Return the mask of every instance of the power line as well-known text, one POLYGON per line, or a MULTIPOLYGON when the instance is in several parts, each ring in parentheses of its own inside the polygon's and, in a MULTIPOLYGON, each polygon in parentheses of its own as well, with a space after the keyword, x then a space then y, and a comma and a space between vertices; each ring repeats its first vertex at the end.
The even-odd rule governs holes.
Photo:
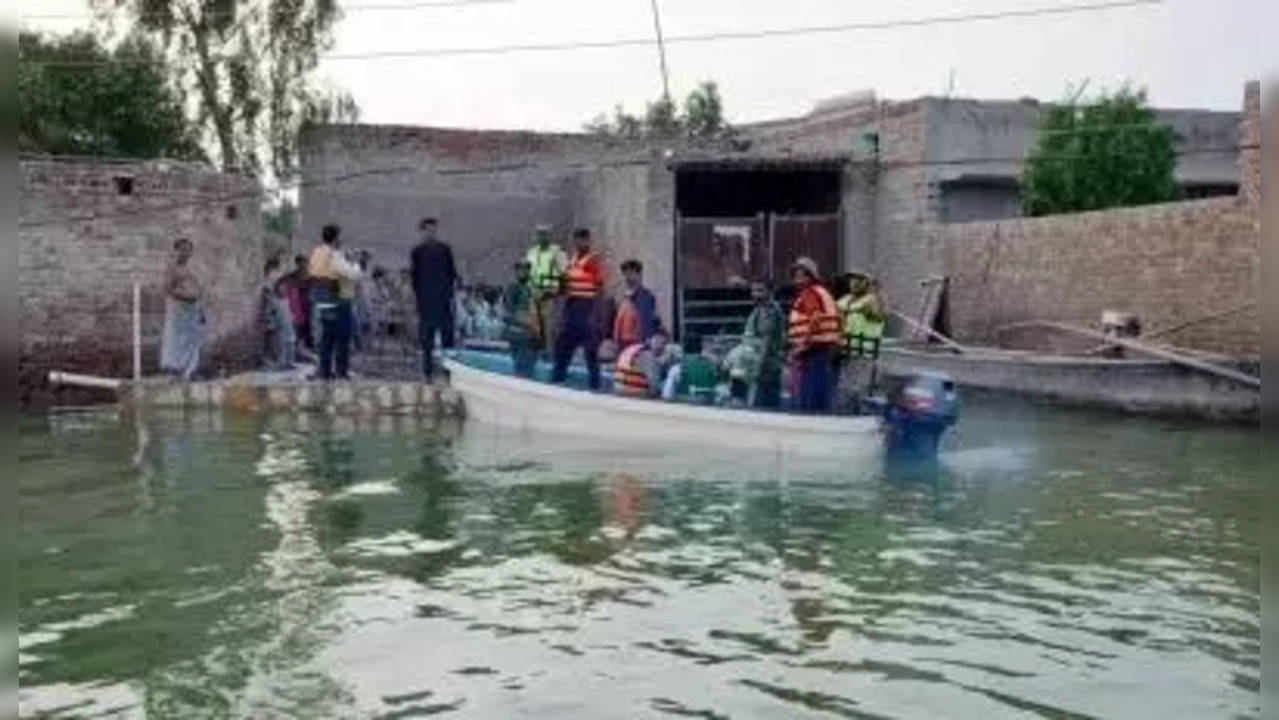
MULTIPOLYGON (((741 31, 728 31, 668 36, 664 38, 665 44, 696 44, 873 31, 1028 18, 1056 16, 1162 4, 1163 0, 1111 0, 1104 2, 1084 3, 1026 10, 1012 10, 925 17, 884 21, 741 31)), ((656 41, 652 36, 612 39, 450 48, 375 51, 359 53, 331 53, 320 56, 322 60, 341 61, 405 58, 424 58, 495 55, 515 53, 610 49, 652 46, 656 41)), ((118 60, 100 61, 24 61, 20 59, 20 63, 39 65, 90 65, 123 62, 118 60)))
MULTIPOLYGON (((18 230, 27 230, 108 219, 141 216, 193 207, 218 204, 239 200, 258 199, 266 193, 277 193, 284 190, 338 185, 358 179, 415 173, 449 177, 510 172, 552 166, 566 171, 629 167, 651 166, 655 161, 646 156, 608 161, 564 163, 540 163, 530 162, 504 163, 468 168, 446 168, 434 170, 422 164, 391 166, 351 172, 318 179, 285 182, 274 188, 257 189, 114 212, 48 217, 19 223, 18 230)), ((871 164, 885 169, 939 166, 1024 163, 1028 157, 979 157, 937 160, 887 160, 848 161, 854 164, 871 164)), ((1228 146, 1197 148, 1176 153, 1177 157, 1196 155, 1221 154, 1260 149, 1259 143, 1228 146)), ((1050 161, 1082 160, 1086 155, 1044 157, 1050 161)), ((704 158, 712 163, 717 158, 704 158)), ((688 158, 694 162, 702 158, 688 158)), ((741 159, 753 159, 748 155, 741 159)))
MULTIPOLYGON (((421 2, 349 5, 340 7, 340 12, 344 14, 350 12, 407 11, 411 10, 492 5, 513 3, 517 0, 426 0, 421 2)), ((91 15, 63 13, 65 14, 19 14, 19 20, 91 20, 95 17, 91 15)), ((244 13, 209 11, 201 16, 208 18, 231 16, 244 13)), ((163 17, 160 13, 141 14, 141 17, 163 17)))
MULTIPOLYGON (((726 41, 733 41, 869 31, 1060 15, 1162 4, 1162 0, 1115 0, 1108 2, 1078 4, 1028 10, 1016 10, 904 19, 886 21, 731 32, 719 32, 665 36, 665 44, 695 44, 726 41)), ((639 47, 654 45, 654 39, 649 37, 636 37, 611 40, 496 46, 465 48, 441 48, 401 51, 380 51, 344 54, 336 53, 325 55, 323 59, 339 61, 407 57, 443 57, 465 55, 481 55, 510 53, 639 47)))

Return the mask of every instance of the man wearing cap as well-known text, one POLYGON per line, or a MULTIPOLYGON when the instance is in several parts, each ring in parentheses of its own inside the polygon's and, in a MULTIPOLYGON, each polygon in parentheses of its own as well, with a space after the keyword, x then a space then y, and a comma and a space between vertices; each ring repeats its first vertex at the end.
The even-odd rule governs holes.
POLYGON ((554 335, 558 320, 556 307, 567 265, 567 259, 562 248, 551 243, 551 227, 546 224, 538 224, 534 230, 534 245, 528 251, 525 258, 529 266, 529 283, 535 305, 539 349, 548 351, 554 347, 554 335))
POLYGON ((797 377, 796 406, 800 411, 817 413, 829 411, 835 384, 834 366, 835 354, 841 340, 841 321, 835 300, 821 282, 816 262, 807 257, 800 257, 792 267, 792 277, 797 293, 790 312, 789 325, 790 357, 797 377))
POLYGON ((505 288, 502 297, 502 310, 504 325, 504 334, 509 346, 516 376, 529 378, 533 377, 537 358, 537 350, 535 343, 537 324, 533 300, 533 293, 530 283, 530 263, 524 258, 515 263, 515 280, 505 288))

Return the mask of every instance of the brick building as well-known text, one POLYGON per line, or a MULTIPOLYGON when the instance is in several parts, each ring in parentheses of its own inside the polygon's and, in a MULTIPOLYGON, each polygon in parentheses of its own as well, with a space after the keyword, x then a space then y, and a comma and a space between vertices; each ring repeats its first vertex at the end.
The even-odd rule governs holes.
MULTIPOLYGON (((914 312, 922 299, 921 279, 947 271, 946 228, 1012 220, 1020 214, 1019 176, 1045 106, 1033 101, 999 102, 933 98, 883 103, 864 93, 820 104, 807 116, 747 126, 732 146, 700 147, 682 143, 643 145, 578 134, 545 134, 358 125, 317 127, 304 140, 300 237, 309 245, 325 222, 340 222, 353 244, 373 249, 378 263, 397 268, 406 264, 418 216, 438 214, 469 281, 501 283, 536 222, 552 222, 563 237, 576 224, 592 228, 615 263, 629 256, 642 260, 665 317, 679 331, 728 332, 742 293, 736 286, 749 277, 778 276, 798 253, 814 256, 830 272, 855 266, 875 271, 895 307, 914 312)), ((1188 197, 1233 208, 1240 190, 1240 113, 1160 109, 1159 119, 1172 125, 1181 139, 1177 178, 1188 197)), ((1248 238, 1232 244, 1244 225, 1231 225, 1217 241, 1250 258, 1248 238)), ((1174 257, 1184 247, 1172 242, 1148 251, 1174 257)), ((965 332, 981 326, 971 318, 952 318, 965 332)), ((969 303, 966 312, 992 314, 980 303, 969 303)), ((1093 315, 1070 316, 1072 320, 1093 321, 1093 315)), ((1238 340, 1216 345, 1240 348, 1238 340)))
POLYGON ((29 158, 19 162, 19 366, 21 399, 24 403, 71 399, 57 396, 44 380, 50 369, 126 378, 132 370, 132 285, 137 280, 143 285, 143 359, 146 372, 156 371, 163 318, 162 278, 175 238, 188 237, 195 243, 194 268, 205 285, 208 330, 206 368, 236 369, 250 359, 258 341, 250 335, 262 269, 260 187, 250 178, 214 172, 202 165, 168 162, 121 162, 29 158))

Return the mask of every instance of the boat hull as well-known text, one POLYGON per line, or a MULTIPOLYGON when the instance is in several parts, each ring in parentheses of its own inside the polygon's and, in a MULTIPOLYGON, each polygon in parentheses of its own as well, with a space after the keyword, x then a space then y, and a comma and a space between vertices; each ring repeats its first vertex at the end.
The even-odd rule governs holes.
POLYGON ((548 432, 648 444, 660 447, 680 444, 709 446, 787 455, 841 456, 850 458, 875 456, 882 449, 881 419, 871 416, 805 416, 710 407, 628 398, 561 387, 477 369, 455 359, 445 359, 452 386, 462 398, 467 420, 530 432, 548 432))

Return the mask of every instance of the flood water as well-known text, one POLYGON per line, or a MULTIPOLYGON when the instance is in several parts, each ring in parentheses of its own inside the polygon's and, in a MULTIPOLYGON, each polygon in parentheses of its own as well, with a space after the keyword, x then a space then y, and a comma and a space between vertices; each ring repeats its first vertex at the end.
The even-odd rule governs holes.
POLYGON ((886 477, 881 467, 803 465, 780 458, 607 447, 574 439, 505 436, 488 429, 390 421, 266 419, 208 415, 129 418, 107 410, 23 418, 18 441, 19 712, 23 717, 473 718, 1255 718, 1260 706, 1260 432, 981 403, 970 404, 934 479, 886 477))

